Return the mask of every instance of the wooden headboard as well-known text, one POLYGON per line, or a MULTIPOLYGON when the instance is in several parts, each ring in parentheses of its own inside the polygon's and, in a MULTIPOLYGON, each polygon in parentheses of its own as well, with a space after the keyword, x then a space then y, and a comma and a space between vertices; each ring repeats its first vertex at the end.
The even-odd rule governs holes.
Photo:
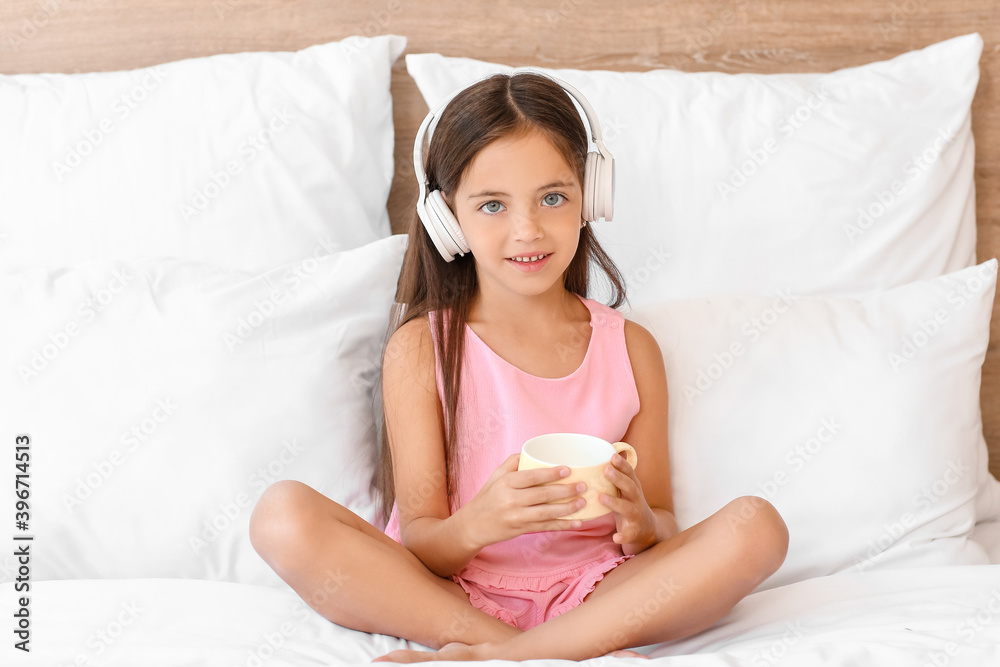
MULTIPOLYGON (((521 0, 178 0, 6 0, 0 4, 0 73, 74 72, 123 70, 218 53, 266 50, 294 50, 355 35, 398 34, 408 37, 407 53, 433 52, 516 65, 633 71, 666 68, 688 71, 757 72, 825 72, 884 59, 976 30, 984 39, 980 81, 972 109, 972 127, 976 145, 976 180, 979 262, 1000 255, 1000 17, 995 0, 900 0, 886 4, 852 0, 832 4, 801 0, 731 0, 606 2, 601 0, 555 0, 540 3, 521 0)), ((400 232, 416 198, 411 155, 414 134, 427 109, 401 58, 394 68, 392 80, 396 134, 396 173, 388 207, 394 231, 400 232)), ((1000 299, 994 302, 990 344, 983 372, 981 393, 985 436, 991 451, 991 472, 1000 475, 1000 299)))

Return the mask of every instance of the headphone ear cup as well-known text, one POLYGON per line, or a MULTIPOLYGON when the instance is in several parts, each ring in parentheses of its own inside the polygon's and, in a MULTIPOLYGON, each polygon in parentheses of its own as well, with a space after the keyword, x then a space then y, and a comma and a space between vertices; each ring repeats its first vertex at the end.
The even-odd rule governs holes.
POLYGON ((465 239, 458 222, 450 208, 444 200, 440 190, 433 190, 427 197, 428 210, 435 224, 443 236, 454 244, 454 248, 448 247, 454 254, 463 254, 471 251, 465 239))
POLYGON ((601 218, 611 222, 613 213, 614 170, 613 159, 609 160, 596 150, 588 153, 585 170, 583 209, 583 216, 589 222, 595 222, 601 218))

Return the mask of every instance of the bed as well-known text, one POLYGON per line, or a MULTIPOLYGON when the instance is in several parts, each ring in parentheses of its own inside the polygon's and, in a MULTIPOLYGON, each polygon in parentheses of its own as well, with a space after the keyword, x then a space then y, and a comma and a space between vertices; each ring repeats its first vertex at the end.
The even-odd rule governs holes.
MULTIPOLYGON (((1000 19, 991 0, 823 5, 806 2, 465 2, 214 0, 11 2, 0 6, 0 433, 4 447, 0 612, 4 665, 332 665, 362 663, 413 642, 341 628, 313 612, 251 549, 247 527, 254 502, 273 481, 298 478, 374 522, 372 401, 382 345, 417 190, 411 161, 414 135, 427 110, 468 81, 515 65, 541 67, 579 88, 594 106, 616 167, 615 219, 594 225, 626 279, 630 300, 622 310, 657 336, 668 373, 672 481, 677 522, 687 528, 741 494, 772 501, 790 526, 789 554, 779 570, 713 626, 695 636, 637 649, 663 666, 796 665, 1000 665, 1000 331, 996 291, 1000 230, 1000 19)), ((636 620, 666 601, 653 594, 635 603, 636 620)), ((343 573, 330 571, 323 591, 334 596, 343 573)), ((637 658, 596 658, 593 664, 647 664, 637 658)))

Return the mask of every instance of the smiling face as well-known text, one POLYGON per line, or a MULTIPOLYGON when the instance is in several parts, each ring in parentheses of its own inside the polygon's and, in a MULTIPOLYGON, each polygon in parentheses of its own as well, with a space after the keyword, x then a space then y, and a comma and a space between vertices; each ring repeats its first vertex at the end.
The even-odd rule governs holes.
POLYGON ((470 164, 455 192, 446 199, 457 218, 474 257, 481 289, 511 291, 523 295, 538 295, 554 287, 563 288, 562 277, 577 251, 582 224, 582 189, 577 175, 554 145, 540 131, 529 132, 496 140, 480 151, 470 164))

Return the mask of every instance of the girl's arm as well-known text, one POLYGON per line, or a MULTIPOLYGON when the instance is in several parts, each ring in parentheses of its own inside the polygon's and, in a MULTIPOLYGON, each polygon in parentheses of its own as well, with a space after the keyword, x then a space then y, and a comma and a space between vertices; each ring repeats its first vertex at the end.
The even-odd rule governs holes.
POLYGON ((621 542, 625 553, 637 553, 678 533, 678 527, 673 511, 668 444, 668 396, 665 369, 661 351, 655 339, 649 331, 634 322, 626 320, 624 329, 626 344, 641 407, 621 439, 634 447, 638 456, 638 464, 633 472, 624 460, 617 463, 611 478, 622 491, 623 499, 631 491, 632 502, 617 504, 625 510, 618 523, 621 534, 616 540, 621 542))
POLYGON ((406 323, 394 332, 387 347, 383 365, 383 401, 388 438, 392 456, 396 499, 402 544, 412 552, 433 572, 444 577, 460 571, 479 551, 467 538, 460 523, 451 517, 447 497, 444 455, 444 420, 435 380, 435 355, 428 320, 424 317, 406 323))

